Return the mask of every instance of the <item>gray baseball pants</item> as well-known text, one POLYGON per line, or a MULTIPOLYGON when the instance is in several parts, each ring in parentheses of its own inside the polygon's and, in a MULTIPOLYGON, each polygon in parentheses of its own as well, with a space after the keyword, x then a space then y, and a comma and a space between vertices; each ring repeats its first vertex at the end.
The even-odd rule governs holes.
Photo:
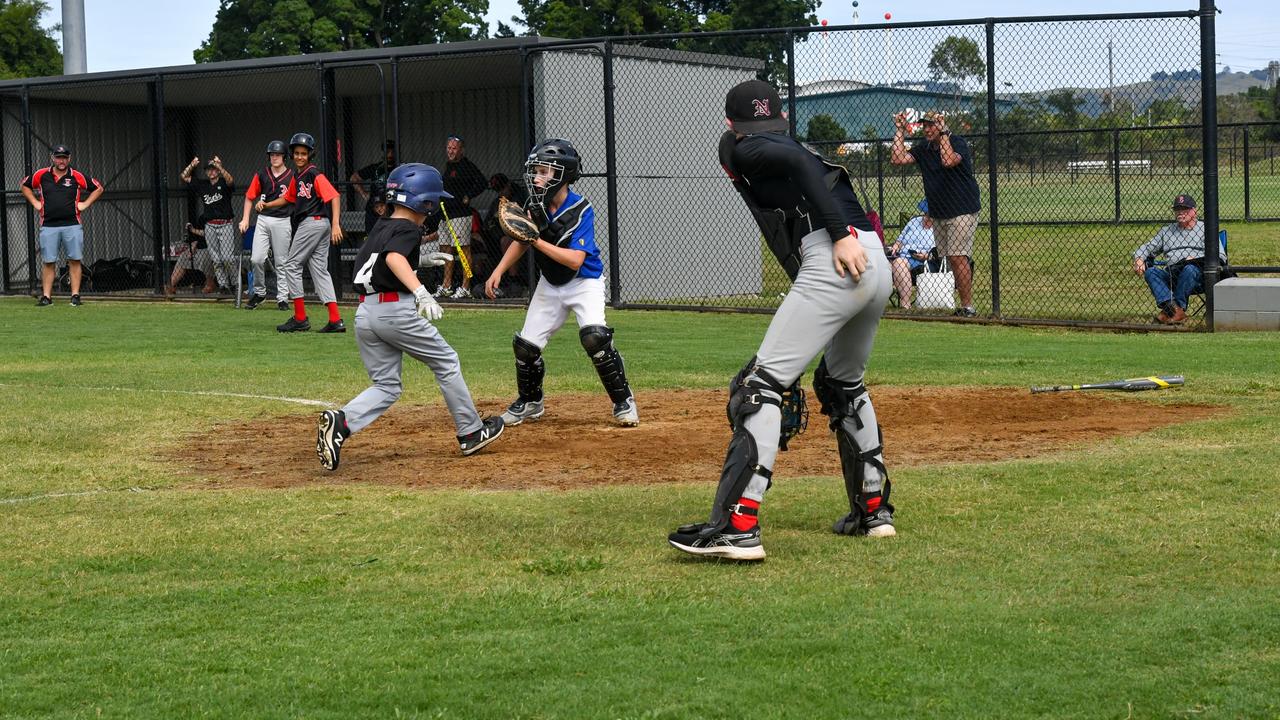
POLYGON ((269 250, 277 266, 276 301, 289 301, 288 287, 283 277, 283 267, 289 254, 291 238, 291 226, 289 217, 275 217, 259 215, 256 222, 250 260, 254 278, 252 294, 265 297, 266 293, 266 262, 269 250))
POLYGON ((457 435, 466 435, 481 428, 482 422, 461 372, 458 355, 432 324, 417 314, 413 296, 401 293, 397 301, 382 303, 377 295, 367 296, 357 309, 355 320, 357 345, 364 365, 373 384, 343 407, 348 429, 355 434, 381 416, 399 397, 402 391, 402 361, 404 353, 427 365, 433 372, 455 425, 457 435))
POLYGON ((231 221, 219 222, 209 221, 205 227, 205 239, 219 287, 233 287, 231 276, 235 272, 232 261, 235 256, 237 235, 235 227, 231 221))
MULTIPOLYGON (((832 258, 832 242, 824 229, 806 235, 802 242, 802 264, 798 276, 770 324, 757 355, 757 365, 785 387, 791 385, 819 353, 825 353, 827 369, 832 379, 848 385, 862 382, 880 319, 892 290, 890 267, 877 234, 858 230, 858 239, 867 256, 867 268, 856 283, 847 273, 842 279, 835 271, 832 258)), ((757 444, 760 465, 772 469, 777 456, 782 414, 778 407, 767 404, 746 419, 744 425, 757 444)), ((864 424, 860 430, 854 418, 843 419, 844 429, 865 449, 880 445, 878 426, 868 396, 866 405, 857 413, 864 424)), ((760 502, 769 482, 758 474, 752 477, 743 496, 760 502)), ((878 483, 880 478, 867 478, 868 483, 878 483)))
POLYGON ((289 299, 304 297, 303 274, 304 262, 310 271, 315 290, 322 303, 336 302, 336 296, 328 267, 328 261, 331 233, 330 221, 326 218, 307 217, 303 219, 294 233, 282 274, 286 279, 289 299))

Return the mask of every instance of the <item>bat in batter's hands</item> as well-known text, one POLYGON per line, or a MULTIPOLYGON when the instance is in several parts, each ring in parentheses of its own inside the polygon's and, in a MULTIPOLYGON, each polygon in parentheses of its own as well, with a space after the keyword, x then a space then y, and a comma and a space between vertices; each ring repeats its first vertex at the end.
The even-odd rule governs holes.
POLYGON ((499 206, 497 211, 499 224, 505 235, 522 244, 530 245, 539 237, 540 228, 519 205, 504 197, 499 199, 499 206))
POLYGON ((431 322, 437 321, 442 317, 444 312, 442 308, 431 295, 425 286, 421 285, 414 292, 414 296, 417 312, 422 317, 431 322))
POLYGON ((1130 392, 1161 389, 1184 385, 1184 377, 1180 375, 1173 376, 1152 376, 1089 384, 1042 386, 1031 386, 1031 394, 1039 393, 1084 390, 1109 390, 1130 392))

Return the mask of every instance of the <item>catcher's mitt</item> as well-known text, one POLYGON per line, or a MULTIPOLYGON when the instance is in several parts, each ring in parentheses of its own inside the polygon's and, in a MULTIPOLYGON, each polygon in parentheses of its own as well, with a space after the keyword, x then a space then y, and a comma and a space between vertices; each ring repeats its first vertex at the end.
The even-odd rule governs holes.
POLYGON ((500 198, 497 212, 499 224, 504 234, 516 241, 527 245, 533 243, 539 236, 540 231, 538 226, 524 211, 520 206, 504 197, 500 198))

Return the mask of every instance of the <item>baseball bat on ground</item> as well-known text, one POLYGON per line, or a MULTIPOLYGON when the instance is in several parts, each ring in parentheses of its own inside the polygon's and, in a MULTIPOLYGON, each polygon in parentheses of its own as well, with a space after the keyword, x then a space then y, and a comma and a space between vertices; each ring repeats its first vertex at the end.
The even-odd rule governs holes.
POLYGON ((1111 390, 1132 392, 1137 391, 1163 389, 1184 384, 1184 377, 1180 375, 1172 376, 1152 376, 1119 380, 1099 383, 1070 385, 1034 386, 1030 388, 1032 394, 1039 393, 1084 390, 1111 390))

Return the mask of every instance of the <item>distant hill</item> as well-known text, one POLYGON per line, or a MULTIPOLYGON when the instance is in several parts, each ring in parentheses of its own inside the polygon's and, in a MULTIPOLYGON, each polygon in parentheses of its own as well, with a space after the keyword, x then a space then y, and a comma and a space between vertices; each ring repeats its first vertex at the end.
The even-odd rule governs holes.
MULTIPOLYGON (((1200 92, 1200 79, 1195 71, 1183 71, 1166 79, 1152 80, 1115 86, 1116 102, 1126 101, 1133 106, 1136 113, 1144 112, 1153 101, 1177 98, 1190 105, 1198 100, 1200 92)), ((1266 72, 1262 70, 1248 72, 1226 72, 1217 74, 1217 92, 1219 96, 1233 95, 1245 92, 1251 87, 1260 87, 1266 85, 1266 72)), ((1105 100, 1106 88, 1073 88, 1057 88, 1030 94, 1018 94, 1017 98, 1033 97, 1042 99, 1054 93, 1069 89, 1085 102, 1080 107, 1082 115, 1096 117, 1106 111, 1105 100)))

